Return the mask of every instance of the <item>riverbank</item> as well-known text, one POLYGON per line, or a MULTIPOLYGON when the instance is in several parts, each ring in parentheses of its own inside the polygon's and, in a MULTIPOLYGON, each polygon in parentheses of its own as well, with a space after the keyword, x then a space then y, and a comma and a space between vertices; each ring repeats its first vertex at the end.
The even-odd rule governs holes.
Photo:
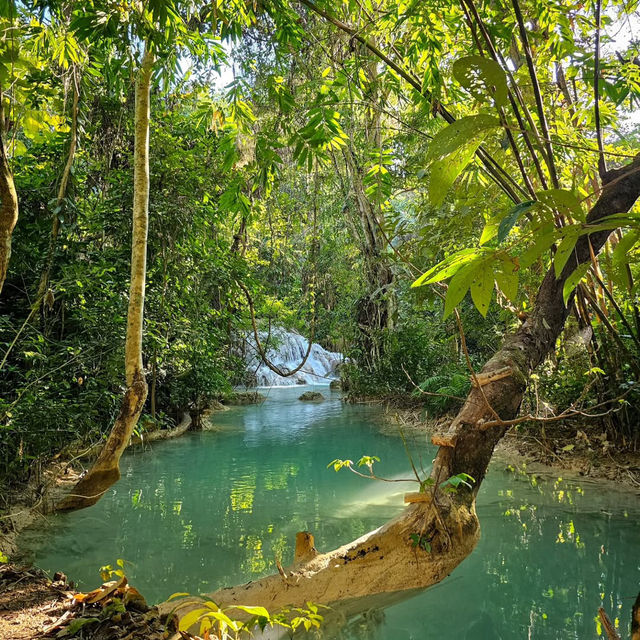
POLYGON ((127 584, 126 578, 117 577, 88 593, 78 592, 63 573, 58 572, 51 579, 42 571, 34 567, 24 567, 13 564, 0 565, 0 640, 34 640, 45 637, 79 637, 95 640, 167 640, 170 635, 156 608, 149 607, 140 593, 134 588, 127 584))
MULTIPOLYGON (((582 477, 609 482, 635 490, 640 491, 640 451, 625 450, 609 441, 600 426, 585 422, 574 424, 555 422, 551 429, 539 423, 524 423, 510 429, 496 447, 492 463, 533 471, 543 470, 547 473, 556 473, 560 471, 582 477)), ((399 406, 393 400, 384 404, 389 423, 385 430, 390 434, 398 434, 398 429, 414 437, 424 437, 430 440, 432 435, 445 429, 454 417, 425 418, 423 408, 418 404, 409 407, 399 406)))
MULTIPOLYGON (((314 531, 321 552, 374 528, 401 509, 405 486, 371 483, 326 469, 327 461, 337 456, 371 454, 381 456, 380 470, 385 477, 406 477, 407 459, 397 436, 398 413, 369 405, 344 405, 336 394, 318 405, 299 402, 299 388, 272 390, 262 407, 239 407, 214 418, 219 435, 200 431, 150 450, 139 449, 123 461, 123 476, 116 492, 88 512, 52 519, 50 528, 38 535, 43 553, 34 557, 51 572, 62 569, 88 589, 97 586, 96 568, 123 557, 130 578, 152 602, 160 602, 176 591, 205 592, 220 584, 238 584, 272 569, 274 549, 285 565, 292 554, 288 544, 302 528, 314 531)), ((484 534, 477 552, 467 559, 464 571, 424 597, 423 605, 408 605, 404 613, 386 612, 387 622, 381 621, 388 637, 428 601, 432 612, 456 602, 457 593, 464 592, 469 608, 464 619, 471 625, 479 614, 475 609, 491 610, 495 625, 512 630, 527 627, 531 616, 545 613, 557 631, 567 606, 552 608, 548 601, 535 598, 545 589, 570 588, 589 595, 577 608, 590 620, 598 609, 597 575, 605 561, 620 576, 619 558, 637 548, 630 525, 637 520, 636 500, 619 483, 613 492, 605 481, 583 482, 551 468, 539 474, 528 461, 525 469, 515 458, 498 455, 478 500, 484 534), (534 557, 545 558, 562 553, 570 564, 578 555, 585 571, 575 582, 567 582, 558 562, 550 563, 540 575, 532 576, 526 570, 534 557), (516 613, 504 621, 498 613, 504 601, 512 601, 509 585, 515 580, 532 599, 522 600, 516 613), (599 556, 603 526, 607 531, 606 559, 599 556), (604 509, 608 516, 595 524, 592 514, 604 509), (579 536, 580 550, 572 544, 574 527, 579 536), (506 573, 510 576, 507 586, 495 576, 506 573), (519 537, 525 525, 531 533, 526 540, 519 537), (558 547, 559 531, 569 544, 558 547)), ((414 432, 404 428, 409 447, 416 450, 416 463, 427 468, 434 449, 423 445, 428 431, 419 421, 414 432)), ((444 638, 465 637, 461 627, 421 613, 419 627, 441 629, 444 638)), ((625 582, 611 591, 616 598, 638 594, 631 574, 625 569, 625 582)), ((20 541, 26 549, 34 549, 28 537, 20 541)), ((576 623, 579 637, 586 637, 586 629, 576 623)), ((631 599, 621 615, 626 621, 631 599)))

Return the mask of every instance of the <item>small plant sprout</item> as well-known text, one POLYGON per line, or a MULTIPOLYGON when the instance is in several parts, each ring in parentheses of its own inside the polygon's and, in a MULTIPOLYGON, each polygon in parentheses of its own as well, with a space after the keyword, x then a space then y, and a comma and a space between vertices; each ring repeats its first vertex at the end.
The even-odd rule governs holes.
POLYGON ((352 469, 353 461, 348 459, 346 460, 339 459, 335 459, 327 465, 327 468, 333 467, 336 472, 340 471, 344 467, 352 469))
POLYGON ((114 576, 120 578, 124 577, 124 567, 125 561, 120 558, 116 560, 116 565, 120 568, 115 569, 110 565, 105 565, 99 568, 99 573, 104 582, 110 579, 114 576))
POLYGON ((424 534, 411 533, 409 537, 412 543, 412 548, 419 548, 428 553, 431 552, 431 544, 424 534))
POLYGON ((358 467, 367 466, 370 472, 373 473, 373 464, 376 462, 380 462, 380 458, 376 456, 364 456, 357 462, 358 467))
POLYGON ((388 482, 415 482, 415 479, 390 479, 378 476, 373 471, 373 466, 375 462, 380 462, 380 458, 376 456, 363 456, 356 463, 357 467, 367 467, 369 471, 369 474, 362 473, 354 467, 354 462, 348 459, 344 460, 340 459, 336 459, 330 462, 327 466, 327 468, 333 467, 336 472, 344 468, 346 468, 358 476, 369 479, 373 479, 388 482))
MULTIPOLYGON (((355 468, 353 460, 347 459, 335 459, 328 464, 327 468, 333 467, 336 472, 344 468, 359 476, 364 478, 378 480, 386 482, 419 482, 419 493, 426 493, 428 489, 436 486, 436 480, 430 476, 425 479, 421 479, 414 467, 416 478, 412 478, 390 479, 378 476, 373 471, 373 466, 375 462, 380 462, 380 458, 376 456, 362 456, 357 463, 357 467, 368 467, 369 474, 362 473, 355 468)), ((471 490, 476 481, 472 476, 466 473, 460 473, 450 477, 439 484, 437 488, 446 493, 453 493, 463 486, 471 490)))
MULTIPOLYGON (((254 606, 234 605, 223 610, 214 602, 202 599, 201 606, 190 611, 180 618, 179 627, 179 632, 187 632, 190 628, 199 623, 199 635, 210 640, 236 640, 241 637, 251 636, 253 630, 257 627, 263 632, 268 627, 277 627, 288 630, 292 634, 302 627, 306 631, 319 628, 323 620, 323 616, 318 613, 320 607, 327 609, 328 607, 307 602, 305 608, 284 609, 275 614, 270 614, 268 610, 261 606, 254 606), (232 610, 236 610, 245 614, 241 620, 235 618, 232 610)), ((188 595, 183 593, 175 593, 168 600, 188 595)))
POLYGON ((465 486, 469 489, 472 489, 472 485, 475 484, 475 479, 467 473, 461 473, 450 477, 441 483, 440 484, 441 490, 448 492, 456 492, 461 486, 465 486))

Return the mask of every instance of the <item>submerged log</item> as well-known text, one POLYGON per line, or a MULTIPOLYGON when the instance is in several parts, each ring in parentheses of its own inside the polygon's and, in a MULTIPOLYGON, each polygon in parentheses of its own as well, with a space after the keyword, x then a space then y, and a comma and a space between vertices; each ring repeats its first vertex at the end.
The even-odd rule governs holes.
MULTIPOLYGON (((334 551, 322 554, 292 569, 285 585, 279 574, 210 594, 210 598, 221 607, 237 604, 266 606, 272 613, 285 606, 302 606, 309 601, 333 606, 353 603, 354 599, 427 587, 439 582, 470 554, 479 539, 480 528, 475 509, 475 498, 496 445, 510 427, 509 422, 517 416, 530 375, 552 350, 568 316, 573 296, 565 306, 563 295, 564 284, 577 267, 588 262, 601 250, 611 231, 603 230, 580 237, 560 276, 556 277, 553 266, 545 275, 531 313, 519 330, 506 338, 502 347, 486 364, 478 376, 482 383, 472 387, 463 406, 445 434, 433 441, 440 446, 431 472, 434 488, 431 502, 411 502, 403 513, 382 527, 334 551), (471 489, 462 485, 453 495, 436 490, 441 482, 460 473, 469 474, 475 481, 471 489)), ((628 212, 640 195, 640 154, 630 165, 608 173, 603 181, 605 185, 596 203, 587 216, 587 224, 593 224, 612 214, 628 212)), ((180 617, 197 605, 184 600, 176 614, 180 617)), ((176 608, 173 602, 162 606, 166 613, 176 608)))
POLYGON ((617 632, 613 624, 605 612, 604 608, 600 607, 598 610, 598 614, 600 618, 603 627, 607 636, 608 640, 621 640, 620 636, 617 632))

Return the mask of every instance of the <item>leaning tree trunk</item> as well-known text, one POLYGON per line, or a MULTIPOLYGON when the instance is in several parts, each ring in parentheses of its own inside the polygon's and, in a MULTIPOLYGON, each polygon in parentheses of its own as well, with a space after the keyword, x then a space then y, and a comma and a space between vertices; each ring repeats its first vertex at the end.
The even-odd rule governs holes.
POLYGON ((102 496, 120 477, 119 460, 129 441, 143 408, 147 395, 147 385, 143 371, 142 346, 148 225, 150 88, 153 65, 153 55, 146 47, 136 85, 135 106, 134 185, 131 278, 125 349, 125 367, 127 388, 123 398, 119 414, 108 438, 95 463, 89 471, 77 484, 72 491, 56 508, 63 510, 79 509, 95 504, 102 496))
MULTIPOLYGON (((209 596, 221 607, 233 605, 263 605, 273 612, 285 606, 304 606, 305 602, 323 603, 350 613, 368 608, 368 597, 427 587, 441 581, 472 551, 479 537, 480 529, 475 510, 475 498, 496 444, 508 429, 504 422, 514 419, 518 412, 530 375, 553 348, 567 318, 572 301, 566 307, 563 301, 563 284, 577 266, 590 261, 590 244, 594 254, 601 250, 611 231, 601 231, 581 238, 560 277, 556 278, 552 267, 547 273, 540 287, 532 313, 518 331, 507 338, 502 347, 476 377, 481 386, 474 386, 447 433, 433 438, 439 448, 431 474, 435 486, 452 475, 467 473, 477 480, 472 488, 446 494, 437 490, 430 494, 409 494, 404 500, 412 503, 403 513, 382 527, 334 551, 318 555, 314 550, 288 570, 244 585, 219 590, 209 596), (428 542, 431 547, 428 553, 415 544, 415 540, 428 542)), ((640 195, 640 154, 631 165, 608 173, 602 193, 587 218, 587 223, 595 223, 606 216, 628 211, 640 195)), ((188 599, 180 603, 177 613, 179 617, 199 606, 188 599)), ((167 613, 176 607, 175 601, 161 606, 167 613)))
POLYGON ((7 275, 11 251, 11 244, 12 234, 18 219, 18 201, 12 172, 9 163, 4 140, 5 119, 3 106, 4 102, 3 94, 0 89, 0 218, 0 294, 7 275))

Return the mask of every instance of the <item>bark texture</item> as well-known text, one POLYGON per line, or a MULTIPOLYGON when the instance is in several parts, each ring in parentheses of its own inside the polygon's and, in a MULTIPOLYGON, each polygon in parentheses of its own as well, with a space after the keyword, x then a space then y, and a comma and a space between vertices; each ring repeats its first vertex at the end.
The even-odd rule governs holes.
POLYGON ((119 460, 130 439, 143 408, 147 395, 147 385, 143 369, 142 350, 148 223, 149 177, 149 144, 150 90, 153 67, 153 55, 146 47, 136 84, 135 121, 133 218, 130 295, 128 311, 125 351, 125 369, 127 389, 124 395, 119 414, 108 438, 94 465, 69 494, 56 508, 62 510, 72 510, 92 506, 120 477, 119 460))
MULTIPOLYGON (((529 376, 553 348, 568 315, 572 300, 565 306, 563 299, 563 284, 577 266, 591 260, 591 248, 595 254, 601 249, 611 232, 601 231, 581 238, 560 277, 556 279, 553 266, 544 277, 531 315, 517 332, 507 337, 501 349, 487 362, 480 375, 489 383, 473 387, 464 405, 446 433, 434 438, 434 442, 440 445, 431 474, 436 486, 449 477, 464 472, 476 479, 473 489, 458 491, 453 494, 435 493, 430 502, 414 502, 396 518, 382 527, 339 549, 315 556, 300 566, 294 564, 286 578, 277 574, 233 588, 222 589, 209 595, 220 607, 234 604, 263 605, 273 612, 284 606, 302 606, 308 601, 336 606, 347 606, 351 613, 369 608, 368 601, 356 599, 430 586, 442 580, 473 550, 480 534, 480 526, 475 511, 475 496, 484 477, 495 446, 509 427, 501 422, 512 419, 517 415, 529 376), (425 551, 416 542, 416 533, 419 541, 429 542, 430 552, 425 551)), ((627 212, 640 196, 640 155, 629 166, 607 173, 599 199, 587 217, 587 222, 594 223, 609 215, 627 212)), ((178 617, 198 605, 187 600, 177 610, 178 617)), ((165 612, 171 611, 176 605, 172 602, 161 606, 165 612)))
MULTIPOLYGON (((473 386, 464 405, 452 423, 448 433, 433 439, 434 444, 440 445, 433 471, 443 479, 464 472, 476 479, 475 488, 464 497, 467 503, 474 498, 484 476, 495 446, 509 427, 502 425, 484 426, 498 422, 497 417, 504 421, 514 419, 518 412, 530 375, 552 350, 563 328, 573 302, 573 295, 565 306, 563 299, 563 290, 566 280, 578 266, 591 261, 591 252, 598 254, 612 231, 606 230, 582 236, 558 279, 552 266, 547 272, 539 289, 531 314, 518 331, 506 338, 502 347, 486 364, 482 370, 482 375, 489 376, 496 371, 510 369, 510 375, 478 388, 473 386)), ((608 172, 603 180, 603 189, 599 198, 587 217, 587 223, 594 224, 611 215, 628 212, 640 195, 640 155, 632 163, 620 169, 608 172)))
MULTIPOLYGON (((18 200, 12 172, 9 163, 4 140, 4 136, 0 134, 0 294, 6 279, 11 252, 11 244, 12 234, 18 219, 18 200)), ((2 93, 0 90, 0 127, 4 128, 4 111, 2 107, 3 101, 2 93)))

